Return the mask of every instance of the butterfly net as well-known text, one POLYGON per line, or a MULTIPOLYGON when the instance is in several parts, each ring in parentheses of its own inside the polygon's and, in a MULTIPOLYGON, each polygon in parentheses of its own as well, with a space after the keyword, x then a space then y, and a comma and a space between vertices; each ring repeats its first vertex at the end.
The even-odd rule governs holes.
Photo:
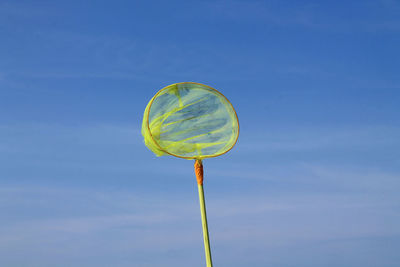
POLYGON ((142 127, 142 133, 146 146, 158 156, 168 154, 179 157, 189 159, 200 159, 217 156, 227 152, 233 147, 237 140, 239 131, 238 119, 236 113, 228 99, 216 90, 208 86, 195 83, 178 83, 166 87, 159 91, 150 101, 145 109, 142 127))

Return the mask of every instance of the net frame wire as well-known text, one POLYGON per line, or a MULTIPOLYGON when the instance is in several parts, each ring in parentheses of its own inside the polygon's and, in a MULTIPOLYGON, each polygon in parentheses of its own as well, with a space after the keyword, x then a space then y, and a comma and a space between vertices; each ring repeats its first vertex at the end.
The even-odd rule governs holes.
POLYGON ((216 157, 224 154, 228 152, 234 147, 237 142, 239 136, 240 130, 239 120, 236 111, 233 106, 232 104, 222 93, 215 89, 207 85, 195 82, 181 82, 179 83, 175 83, 167 86, 158 91, 152 98, 150 101, 146 116, 146 125, 149 135, 154 143, 159 149, 167 154, 180 158, 187 159, 198 159, 198 157, 194 156, 187 157, 174 154, 162 148, 154 138, 150 129, 149 122, 149 118, 151 107, 153 103, 153 102, 161 92, 165 90, 171 86, 183 84, 194 84, 207 87, 208 88, 212 91, 221 96, 225 99, 232 109, 236 119, 237 123, 237 134, 235 140, 230 148, 223 152, 218 154, 201 157, 201 159, 210 158, 216 157))

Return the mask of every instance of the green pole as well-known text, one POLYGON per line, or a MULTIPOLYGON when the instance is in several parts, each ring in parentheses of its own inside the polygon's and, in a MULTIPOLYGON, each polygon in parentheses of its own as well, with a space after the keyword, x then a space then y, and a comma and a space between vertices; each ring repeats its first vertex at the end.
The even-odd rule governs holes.
POLYGON ((205 254, 206 258, 207 267, 213 267, 212 263, 210 246, 208 228, 206 210, 206 209, 203 186, 203 168, 202 161, 200 160, 196 160, 194 165, 195 169, 195 172, 198 185, 198 188, 200 207, 202 223, 202 226, 204 241, 205 254))
POLYGON ((200 205, 201 217, 202 221, 202 225, 204 241, 205 254, 206 258, 207 267, 213 267, 212 262, 210 246, 208 228, 206 210, 204 195, 203 185, 202 184, 198 184, 198 188, 200 205))

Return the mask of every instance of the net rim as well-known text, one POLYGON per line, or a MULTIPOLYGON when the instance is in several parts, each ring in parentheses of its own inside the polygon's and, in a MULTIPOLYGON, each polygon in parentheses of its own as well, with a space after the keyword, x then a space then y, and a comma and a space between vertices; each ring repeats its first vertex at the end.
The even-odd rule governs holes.
POLYGON ((146 126, 151 139, 154 143, 159 149, 167 154, 180 158, 187 159, 200 159, 211 158, 223 155, 230 151, 235 145, 237 142, 239 135, 240 130, 239 121, 236 111, 233 106, 231 102, 222 93, 215 89, 210 86, 203 84, 195 82, 181 82, 177 83, 171 84, 161 89, 154 95, 150 101, 148 111, 147 109, 146 118, 146 126), (194 84, 206 87, 210 89, 214 92, 223 97, 231 107, 234 113, 237 123, 237 134, 235 140, 230 148, 225 151, 221 153, 214 155, 209 155, 202 157, 195 157, 197 156, 188 157, 177 155, 167 151, 167 150, 163 149, 154 138, 150 129, 149 122, 149 116, 151 108, 153 102, 161 92, 165 90, 169 87, 176 85, 180 85, 181 84, 194 84))

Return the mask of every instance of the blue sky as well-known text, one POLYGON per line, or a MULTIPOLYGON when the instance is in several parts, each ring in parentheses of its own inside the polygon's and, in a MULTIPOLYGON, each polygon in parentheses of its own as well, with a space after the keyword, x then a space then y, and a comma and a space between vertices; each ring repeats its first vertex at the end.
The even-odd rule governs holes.
POLYGON ((196 184, 191 161, 168 157, 157 158, 144 146, 140 132, 143 111, 149 99, 160 89, 172 83, 187 81, 201 82, 218 89, 231 100, 239 116, 241 132, 237 146, 226 155, 205 161, 205 186, 214 266, 335 267, 395 267, 400 260, 400 118, 400 2, 394 0, 354 1, 10 1, 2 0, 0 7, 0 266, 139 266, 205 266, 196 184))

